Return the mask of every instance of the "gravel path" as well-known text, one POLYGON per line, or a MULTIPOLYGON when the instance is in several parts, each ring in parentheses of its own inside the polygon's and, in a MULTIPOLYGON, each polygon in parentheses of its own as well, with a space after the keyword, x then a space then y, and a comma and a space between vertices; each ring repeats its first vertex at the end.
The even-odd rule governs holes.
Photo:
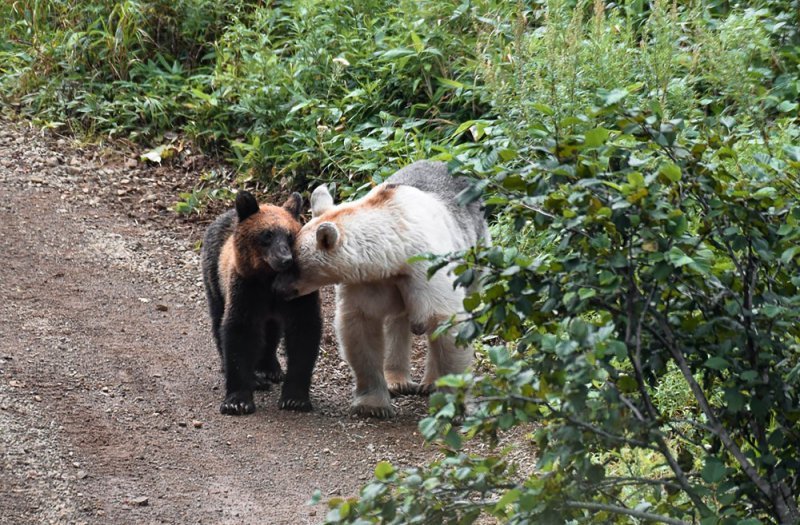
POLYGON ((244 418, 219 415, 223 384, 203 300, 197 245, 209 216, 188 223, 167 209, 200 175, 191 155, 179 168, 144 167, 115 153, 40 134, 21 124, 0 120, 0 451, 0 523, 224 523, 297 524, 321 522, 326 507, 305 504, 317 488, 324 496, 351 495, 371 476, 375 463, 383 459, 402 466, 420 464, 435 455, 416 432, 416 424, 426 413, 426 400, 412 397, 395 400, 399 416, 391 421, 368 421, 348 417, 351 375, 337 353, 331 330, 332 290, 323 290, 326 334, 312 389, 313 413, 301 414, 277 410, 277 391, 257 394, 257 413, 244 418))

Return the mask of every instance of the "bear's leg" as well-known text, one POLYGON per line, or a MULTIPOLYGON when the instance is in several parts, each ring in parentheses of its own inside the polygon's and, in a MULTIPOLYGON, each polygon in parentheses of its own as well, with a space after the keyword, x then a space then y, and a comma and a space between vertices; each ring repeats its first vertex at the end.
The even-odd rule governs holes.
POLYGON ((434 339, 428 334, 428 352, 426 358, 425 371, 419 393, 430 393, 435 387, 435 382, 439 377, 450 374, 459 374, 466 371, 472 361, 474 352, 471 347, 458 347, 455 343, 455 339, 452 333, 445 333, 434 339))
POLYGON ((419 389, 419 385, 411 380, 410 365, 411 339, 409 319, 405 313, 400 315, 387 317, 384 327, 386 350, 386 355, 384 363, 384 375, 391 395, 407 395, 416 394, 419 389))
POLYGON ((414 272, 398 282, 398 287, 408 315, 411 332, 417 335, 429 334, 435 330, 441 322, 448 319, 454 314, 462 309, 463 293, 459 290, 453 290, 452 284, 444 272, 436 273, 429 281, 424 269, 415 268, 414 272))
POLYGON ((255 368, 255 379, 254 388, 257 390, 269 390, 272 383, 278 383, 282 381, 284 377, 282 369, 277 357, 277 349, 281 335, 281 327, 279 323, 273 320, 265 321, 264 330, 264 346, 255 368))
POLYGON ((351 406, 352 413, 362 416, 385 418, 394 416, 394 411, 384 375, 384 319, 388 313, 398 314, 403 305, 394 286, 377 284, 365 285, 346 284, 337 286, 337 306, 335 326, 340 348, 355 377, 355 396, 351 406))
POLYGON ((253 396, 254 368, 257 356, 263 346, 263 324, 249 319, 245 316, 233 314, 229 311, 222 323, 221 330, 221 338, 224 357, 224 366, 226 382, 226 396, 220 407, 220 412, 224 414, 235 415, 249 414, 255 411, 253 396))
POLYGON ((214 293, 210 288, 211 284, 206 284, 206 294, 209 310, 212 326, 212 332, 215 344, 222 360, 223 356, 220 330, 225 308, 224 304, 224 300, 218 293, 214 293))
POLYGON ((310 388, 314 366, 318 356, 322 333, 322 323, 318 293, 311 294, 297 298, 288 303, 284 327, 284 338, 287 360, 287 370, 282 389, 279 405, 281 409, 300 411, 309 411, 313 408, 310 399, 310 388))

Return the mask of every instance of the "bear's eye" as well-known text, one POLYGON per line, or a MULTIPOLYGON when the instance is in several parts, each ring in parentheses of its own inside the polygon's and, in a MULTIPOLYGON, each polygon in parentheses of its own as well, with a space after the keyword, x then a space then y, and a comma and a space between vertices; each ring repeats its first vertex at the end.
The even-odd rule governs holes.
POLYGON ((269 231, 265 232, 263 232, 260 237, 260 240, 263 245, 267 245, 271 242, 273 237, 273 233, 269 231))

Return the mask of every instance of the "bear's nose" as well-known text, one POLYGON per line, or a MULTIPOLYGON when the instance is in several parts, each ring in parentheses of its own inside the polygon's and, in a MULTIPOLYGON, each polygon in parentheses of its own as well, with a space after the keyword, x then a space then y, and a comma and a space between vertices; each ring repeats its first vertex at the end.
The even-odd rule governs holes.
POLYGON ((291 255, 284 255, 277 258, 275 262, 276 264, 275 270, 280 271, 286 270, 291 266, 293 259, 291 255))

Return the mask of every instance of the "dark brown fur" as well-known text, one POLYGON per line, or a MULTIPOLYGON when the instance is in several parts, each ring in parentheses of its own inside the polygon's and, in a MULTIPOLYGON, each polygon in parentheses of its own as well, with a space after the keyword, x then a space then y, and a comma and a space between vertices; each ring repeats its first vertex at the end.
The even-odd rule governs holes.
POLYGON ((293 194, 282 207, 267 205, 259 206, 252 195, 242 191, 236 201, 236 209, 220 216, 209 228, 205 237, 202 257, 204 282, 212 320, 213 333, 223 362, 226 384, 226 396, 219 410, 225 414, 245 414, 255 411, 252 391, 285 378, 275 352, 283 336, 287 359, 287 369, 279 407, 295 410, 311 410, 309 388, 321 336, 321 320, 318 293, 287 301, 274 291, 274 280, 280 275, 288 278, 296 272, 291 247, 300 227, 298 219, 302 200, 298 194, 293 194))

